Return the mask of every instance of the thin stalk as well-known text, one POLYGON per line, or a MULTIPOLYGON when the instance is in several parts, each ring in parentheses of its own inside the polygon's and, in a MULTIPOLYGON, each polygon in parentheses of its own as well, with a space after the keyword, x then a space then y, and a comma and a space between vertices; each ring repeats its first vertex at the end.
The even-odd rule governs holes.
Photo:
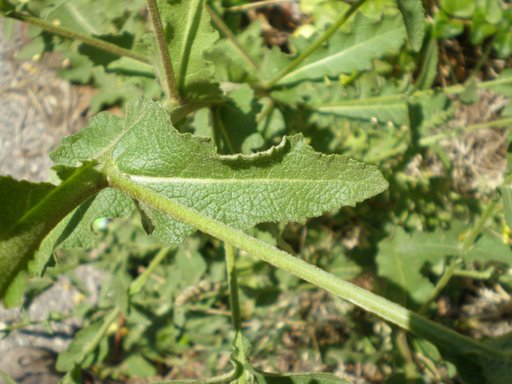
POLYGON ((428 308, 433 301, 437 298, 447 285, 455 273, 457 261, 453 259, 449 264, 441 277, 437 282, 435 286, 433 291, 428 299, 421 307, 418 311, 419 314, 425 314, 428 308))
POLYGON ((151 207, 169 215, 179 221, 192 226, 203 232, 232 245, 276 267, 294 275, 343 299, 400 327, 428 340, 441 347, 473 359, 483 354, 504 361, 508 361, 509 357, 506 353, 481 343, 430 320, 397 304, 337 277, 319 268, 289 254, 269 244, 263 242, 239 230, 233 228, 219 221, 203 215, 193 209, 180 204, 174 200, 169 199, 149 188, 136 183, 120 173, 113 165, 106 165, 103 170, 108 178, 111 186, 127 194, 133 198, 151 207))
POLYGON ((85 356, 78 364, 82 364, 84 359, 88 357, 92 353, 93 353, 96 348, 103 339, 112 323, 117 319, 120 313, 120 310, 117 306, 108 313, 103 323, 98 331, 94 336, 92 340, 86 344, 85 344, 82 356, 85 356))
POLYGON ((332 25, 311 45, 309 46, 307 50, 294 59, 289 65, 282 70, 272 79, 263 85, 263 88, 268 89, 270 88, 278 82, 289 73, 297 67, 322 45, 355 13, 358 8, 364 4, 366 0, 359 0, 351 5, 349 9, 332 25))
MULTIPOLYGON (((248 352, 246 349, 242 332, 242 324, 239 297, 239 289, 235 262, 236 258, 234 247, 230 243, 224 242, 227 275, 228 279, 229 294, 231 314, 232 321, 235 332, 235 336, 233 341, 233 345, 235 349, 234 353, 243 367, 247 364, 247 356, 248 352)), ((237 384, 246 384, 247 382, 244 372, 238 377, 237 384)))
POLYGON ((258 66, 254 59, 250 55, 241 44, 233 33, 218 14, 216 10, 212 8, 208 3, 206 6, 206 8, 209 13, 211 18, 214 23, 219 29, 227 38, 229 42, 233 45, 240 56, 253 70, 258 70, 258 66))
POLYGON ((458 277, 462 277, 477 280, 486 280, 490 279, 493 275, 496 269, 492 266, 483 271, 461 270, 457 270, 457 268, 454 272, 454 276, 458 277))
POLYGON ((230 154, 234 154, 236 152, 230 138, 228 133, 224 125, 221 117, 219 108, 212 108, 212 113, 213 115, 215 132, 219 132, 220 133, 220 137, 222 138, 227 149, 230 154))
POLYGON ((182 102, 178 90, 176 79, 169 52, 165 35, 156 0, 147 0, 147 4, 154 31, 158 49, 163 68, 165 81, 165 88, 169 99, 175 104, 181 104, 182 102))
POLYGON ((473 228, 469 232, 465 237, 462 243, 462 253, 465 254, 473 245, 476 239, 481 232, 488 219, 492 216, 497 206, 497 200, 494 200, 489 203, 484 211, 473 228))
POLYGON ((232 320, 233 326, 236 332, 240 332, 242 327, 241 326, 241 313, 239 299, 239 292, 237 276, 235 262, 235 251, 233 246, 228 243, 224 243, 225 252, 226 266, 228 281, 230 303, 230 307, 232 315, 232 320))
POLYGON ((512 123, 512 118, 504 118, 488 122, 473 124, 459 129, 455 129, 449 132, 443 132, 435 135, 429 136, 422 138, 419 142, 421 146, 426 146, 437 143, 441 140, 452 137, 455 137, 459 134, 464 133, 468 133, 487 128, 498 128, 509 127, 512 123))
POLYGON ((243 12, 248 10, 255 9, 263 7, 265 7, 277 4, 288 3, 295 1, 293 0, 265 0, 261 1, 258 1, 242 5, 237 6, 233 6, 226 8, 226 12, 243 12))
POLYGON ((130 285, 129 291, 130 295, 134 295, 138 293, 146 283, 150 276, 156 268, 165 258, 169 254, 170 249, 166 247, 161 249, 151 261, 149 265, 130 285))
POLYGON ((146 64, 151 64, 151 61, 144 55, 118 46, 109 42, 80 33, 73 30, 33 16, 25 15, 15 11, 13 11, 4 16, 12 18, 37 26, 46 31, 59 36, 70 39, 79 41, 83 43, 101 50, 107 52, 114 54, 121 57, 128 57, 146 64))

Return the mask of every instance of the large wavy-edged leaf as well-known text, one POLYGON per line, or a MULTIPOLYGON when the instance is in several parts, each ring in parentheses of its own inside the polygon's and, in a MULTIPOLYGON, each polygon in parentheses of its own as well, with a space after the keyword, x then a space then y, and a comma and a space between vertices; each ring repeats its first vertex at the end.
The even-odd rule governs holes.
POLYGON ((213 88, 213 66, 203 58, 205 51, 211 49, 219 36, 217 31, 212 27, 210 17, 205 6, 205 0, 158 0, 157 2, 168 40, 170 55, 180 93, 184 95, 195 96, 204 95, 206 88, 213 88))
MULTIPOLYGON (((156 103, 142 101, 127 112, 126 121, 133 128, 124 134, 112 151, 112 159, 121 172, 132 180, 165 196, 171 198, 204 214, 238 228, 247 229, 258 223, 273 221, 301 221, 345 205, 353 205, 384 190, 388 185, 376 168, 341 156, 316 153, 301 136, 294 136, 284 139, 280 145, 269 150, 255 155, 219 156, 211 143, 188 135, 182 135, 172 128, 168 116, 156 103)), ((164 239, 169 237, 171 232, 182 234, 191 231, 179 223, 174 223, 149 210, 148 214, 154 223, 156 233, 165 235, 160 237, 164 239)))
MULTIPOLYGON (((326 76, 333 78, 343 73, 347 74, 371 69, 373 61, 387 54, 397 53, 404 41, 405 35, 405 29, 400 15, 390 16, 385 16, 380 20, 376 21, 357 14, 350 32, 337 32, 331 37, 326 46, 320 47, 300 65, 285 76, 276 84, 281 85, 292 84, 307 80, 319 80, 326 76)), ((267 80, 273 77, 278 70, 290 63, 293 57, 285 57, 276 50, 272 50, 263 65, 262 76, 267 80)), ((292 41, 298 56, 312 44, 310 40, 299 38, 292 41)))
MULTIPOLYGON (((267 151, 253 155, 222 156, 217 154, 215 146, 207 140, 179 133, 172 126, 168 113, 153 101, 141 100, 127 107, 123 132, 112 136, 112 142, 104 143, 113 163, 124 175, 140 185, 158 192, 164 197, 173 199, 206 215, 241 229, 247 229, 258 223, 276 221, 303 221, 309 218, 346 205, 353 205, 382 191, 388 186, 377 168, 337 155, 324 155, 316 152, 307 144, 302 136, 294 136, 284 139, 280 145, 267 151)), ((171 245, 181 242, 193 229, 175 221, 160 213, 141 205, 145 218, 146 229, 171 245)), ((79 149, 87 146, 89 139, 95 143, 99 140, 94 132, 102 132, 101 127, 95 123, 74 137, 67 139, 53 156, 55 160, 70 163, 93 160, 89 157, 83 158, 79 149), (68 156, 73 153, 78 154, 74 159, 68 156)), ((102 156, 106 152, 94 151, 93 156, 102 156)))
POLYGON ((419 51, 422 45, 425 29, 425 18, 422 0, 397 0, 397 4, 405 23, 409 42, 415 51, 419 51))

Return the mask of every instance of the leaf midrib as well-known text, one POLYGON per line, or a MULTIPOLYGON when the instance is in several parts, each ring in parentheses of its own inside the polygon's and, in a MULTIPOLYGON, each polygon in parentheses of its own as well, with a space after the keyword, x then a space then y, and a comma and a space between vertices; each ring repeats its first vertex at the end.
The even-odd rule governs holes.
POLYGON ((174 184, 255 184, 259 183, 263 184, 267 183, 278 184, 276 183, 301 184, 314 184, 335 183, 340 182, 346 184, 360 183, 362 181, 350 181, 338 179, 297 179, 281 178, 277 179, 267 178, 249 178, 245 179, 225 178, 195 178, 173 177, 164 177, 140 175, 136 175, 126 174, 133 181, 143 183, 152 183, 159 184, 157 183, 174 184))

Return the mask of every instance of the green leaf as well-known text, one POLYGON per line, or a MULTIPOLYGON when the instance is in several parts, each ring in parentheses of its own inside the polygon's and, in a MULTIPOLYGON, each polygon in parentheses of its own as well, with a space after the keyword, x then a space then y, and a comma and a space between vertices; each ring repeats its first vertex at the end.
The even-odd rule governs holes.
POLYGON ((331 374, 323 373, 280 373, 282 374, 264 372, 253 368, 249 372, 255 383, 262 384, 349 384, 349 381, 339 378, 331 374))
MULTIPOLYGON (((319 80, 326 76, 333 78, 343 73, 350 74, 354 71, 358 72, 371 69, 373 60, 377 59, 387 54, 396 54, 403 43, 405 35, 405 31, 400 15, 384 16, 382 20, 376 21, 367 18, 357 13, 351 31, 347 33, 339 31, 334 34, 330 39, 327 46, 321 47, 312 54, 298 67, 290 72, 279 81, 276 85, 288 85, 307 80, 319 80)), ((272 50, 263 64, 261 72, 265 80, 270 79, 293 59, 292 57, 285 57, 276 50, 272 50)), ((298 38, 291 41, 298 56, 310 46, 312 41, 298 38)))
POLYGON ((218 32, 212 27, 210 17, 206 9, 204 0, 178 0, 174 1, 164 0, 158 0, 158 6, 167 36, 170 55, 180 93, 191 98, 196 98, 200 95, 205 96, 206 89, 211 88, 211 92, 215 92, 213 66, 203 58, 204 52, 212 48, 219 37, 218 32))
POLYGON ((215 67, 215 72, 217 80, 221 82, 234 82, 241 83, 245 81, 255 81, 258 77, 258 69, 253 62, 258 62, 262 60, 267 50, 264 46, 264 42, 262 36, 262 28, 261 21, 256 20, 236 36, 239 43, 244 49, 246 55, 228 38, 221 39, 215 43, 214 47, 205 53, 205 58, 213 63, 215 67))
POLYGON ((375 97, 369 98, 353 99, 317 105, 314 111, 319 114, 327 114, 355 120, 363 120, 370 121, 374 119, 381 123, 385 123, 390 121, 398 125, 408 124, 408 107, 405 98, 397 97, 390 98, 384 97, 375 97))
POLYGON ((33 183, 26 181, 17 181, 10 177, 2 177, 0 179, 0 194, 2 198, 0 201, 0 216, 2 219, 0 222, 0 237, 6 234, 9 229, 17 222, 49 193, 56 188, 54 185, 47 183, 33 183))
POLYGON ((77 133, 62 140, 61 144, 50 156, 55 165, 73 167, 77 166, 86 161, 100 159, 103 154, 107 153, 111 149, 109 145, 116 142, 119 137, 124 134, 126 128, 123 123, 122 119, 109 113, 101 113, 91 118, 87 128, 81 130, 77 133))
POLYGON ((264 139, 258 131, 256 117, 260 111, 261 107, 255 98, 254 91, 250 86, 244 84, 231 90, 227 95, 227 101, 214 113, 218 113, 218 118, 215 122, 215 126, 227 147, 224 153, 250 153, 260 148, 264 145, 264 139))
POLYGON ((411 307, 421 304, 427 300, 433 289, 433 285, 420 271, 428 264, 434 265, 443 260, 447 255, 461 258, 467 263, 477 262, 483 265, 493 262, 505 263, 509 265, 512 261, 512 251, 508 245, 503 243, 500 238, 487 234, 481 236, 471 250, 464 254, 462 250, 462 244, 461 239, 466 229, 460 222, 453 222, 451 230, 437 230, 433 232, 419 232, 408 234, 401 228, 397 228, 396 232, 382 241, 379 245, 379 251, 376 259, 379 276, 385 278, 388 284, 382 288, 387 297, 403 305, 411 307))
POLYGON ((67 173, 65 180, 57 187, 52 187, 47 184, 34 184, 23 182, 16 182, 9 178, 0 178, 0 188, 5 197, 0 206, 2 212, 6 219, 2 223, 0 238, 0 298, 4 295, 5 291, 19 273, 25 269, 46 236, 61 220, 79 205, 106 186, 106 179, 88 164, 83 167, 67 173))
POLYGON ((46 267, 51 261, 53 254, 56 249, 79 248, 89 249, 96 245, 99 238, 97 234, 92 229, 92 225, 96 219, 104 217, 108 218, 129 217, 135 210, 135 206, 131 199, 118 191, 109 188, 100 192, 81 205, 66 216, 48 235, 43 241, 36 255, 34 262, 31 267, 31 272, 36 275, 42 275, 46 267))
POLYGON ((66 350, 60 353, 59 354, 56 364, 57 371, 66 372, 75 368, 76 366, 85 367, 89 366, 95 362, 100 361, 105 358, 108 352, 108 339, 104 337, 101 341, 97 353, 92 353, 96 348, 91 351, 92 346, 96 345, 98 334, 102 332, 103 320, 99 320, 81 329, 75 336, 75 337, 66 350))
POLYGON ((503 263, 507 265, 512 265, 512 251, 509 245, 503 242, 501 238, 490 234, 484 233, 480 237, 472 249, 463 257, 466 262, 478 262, 482 264, 485 264, 489 262, 496 262, 503 263))
MULTIPOLYGON (((238 228, 247 229, 260 222, 279 221, 301 221, 345 205, 353 205, 384 190, 387 184, 376 168, 341 156, 316 154, 305 142, 301 136, 293 136, 283 140, 279 146, 255 155, 220 156, 216 154, 215 147, 207 141, 188 135, 182 135, 172 128, 168 116, 156 103, 142 101, 128 110, 126 120, 131 129, 117 142, 112 153, 113 161, 120 171, 136 183, 159 192, 164 196, 178 201, 204 214, 238 228), (137 124, 129 123, 136 118, 137 124)), ((149 217, 158 224, 155 234, 161 233, 160 239, 172 238, 171 233, 179 234, 178 238, 192 230, 148 210, 149 217)))
POLYGON ((508 384, 512 375, 512 365, 510 362, 510 357, 512 354, 512 333, 509 333, 501 337, 491 340, 486 343, 495 349, 502 352, 501 358, 492 358, 483 354, 479 356, 480 365, 483 367, 482 371, 488 383, 499 384, 508 384))
MULTIPOLYGON (((285 138, 280 145, 265 152, 253 155, 222 156, 217 154, 214 146, 207 140, 179 133, 173 128, 168 114, 157 103, 141 100, 127 107, 123 133, 110 133, 111 142, 99 137, 104 131, 100 124, 95 123, 71 138, 67 139, 57 151, 67 156, 58 156, 59 160, 73 163, 90 160, 110 152, 113 164, 128 178, 144 187, 155 190, 164 197, 173 199, 204 214, 240 229, 247 229, 258 223, 276 221, 302 221, 346 205, 353 205, 382 191, 388 186, 377 168, 341 156, 316 153, 299 135, 285 138), (89 147, 89 141, 95 149, 91 151, 81 150, 89 147), (100 144, 104 146, 104 151, 97 148, 100 144), (68 154, 77 154, 74 158, 68 154)), ((169 245, 180 243, 193 229, 170 219, 165 215, 141 205, 142 210, 146 216, 146 228, 169 245)))
POLYGON ((415 51, 419 51, 422 45, 425 29, 425 18, 422 0, 398 0, 397 3, 399 9, 402 15, 406 28, 409 42, 415 51))
POLYGON ((150 363, 141 355, 136 354, 132 354, 127 357, 123 359, 122 368, 122 372, 129 377, 135 378, 136 377, 140 378, 143 377, 149 377, 157 375, 157 370, 154 365, 150 363))
POLYGON ((460 252, 458 238, 451 232, 438 231, 429 233, 416 233, 409 235, 402 228, 397 228, 396 232, 387 238, 380 242, 376 260, 379 276, 386 279, 387 284, 382 287, 382 292, 390 299, 404 306, 413 307, 420 305, 428 299, 433 289, 433 285, 421 272, 422 267, 428 262, 435 264, 448 255, 458 255, 460 252))
POLYGON ((422 51, 422 55, 423 59, 421 63, 421 70, 416 82, 415 86, 419 89, 425 90, 431 88, 436 78, 437 74, 437 70, 439 59, 439 50, 438 46, 437 41, 433 36, 430 36, 426 45, 422 51))
POLYGON ((512 229, 512 186, 508 185, 503 185, 500 189, 503 200, 505 219, 508 227, 512 229))

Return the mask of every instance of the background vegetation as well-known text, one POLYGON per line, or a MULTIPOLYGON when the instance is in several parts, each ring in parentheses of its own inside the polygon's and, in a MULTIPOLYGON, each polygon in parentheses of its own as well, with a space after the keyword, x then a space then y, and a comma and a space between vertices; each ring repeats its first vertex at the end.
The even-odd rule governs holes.
MULTIPOLYGON (((120 57, 30 25, 31 41, 18 56, 30 60, 54 51, 63 63, 59 75, 74 83, 98 89, 91 102, 90 114, 122 106, 142 96, 166 101, 178 130, 212 138, 221 154, 256 152, 280 143, 282 136, 301 132, 318 152, 343 154, 378 166, 390 184, 389 190, 362 204, 333 211, 305 223, 274 223, 257 225, 250 233, 332 273, 476 339, 494 338, 504 345, 512 328, 510 305, 512 201, 507 160, 512 118, 511 97, 512 5, 502 0, 423 1, 426 22, 404 23, 400 8, 416 2, 385 0, 368 0, 310 58, 308 70, 297 69, 279 78, 279 71, 291 63, 290 55, 302 55, 352 4, 335 0, 270 1, 255 3, 229 0, 205 2, 201 28, 208 30, 192 49, 195 68, 179 79, 178 89, 189 101, 188 110, 172 108, 173 100, 160 87, 151 68, 139 58, 120 57), (329 59, 356 40, 364 47, 333 64, 332 70, 315 71, 315 62, 329 59), (221 84, 220 90, 204 80, 213 77, 221 84)), ((89 250, 61 249, 43 278, 27 280, 24 302, 19 295, 11 303, 29 306, 32 298, 51 286, 59 274, 66 273, 84 296, 89 295, 72 273, 78 265, 90 264, 105 272, 98 301, 78 303, 71 314, 81 319, 84 325, 67 351, 60 354, 57 369, 71 371, 82 347, 104 323, 105 309, 113 303, 127 309, 113 319, 97 348, 80 364, 97 377, 125 381, 138 377, 205 378, 227 370, 233 337, 222 242, 196 233, 170 252, 142 230, 139 216, 113 220, 95 219, 94 229, 101 239, 100 245, 89 250), (145 282, 129 300, 125 292, 144 271, 145 282)), ((236 261, 243 328, 250 342, 253 365, 263 370, 289 372, 331 372, 357 382, 481 382, 483 376, 447 361, 433 344, 398 329, 381 320, 298 279, 245 254, 236 261)), ((150 24, 143 0, 24 1, 12 1, 17 8, 13 16, 33 24, 32 17, 97 38, 142 55, 148 51, 150 24)), ((171 9, 160 9, 170 37, 181 14, 171 9)), ((170 55, 179 74, 180 54, 170 55)), ((52 320, 70 314, 52 314, 52 320)))

